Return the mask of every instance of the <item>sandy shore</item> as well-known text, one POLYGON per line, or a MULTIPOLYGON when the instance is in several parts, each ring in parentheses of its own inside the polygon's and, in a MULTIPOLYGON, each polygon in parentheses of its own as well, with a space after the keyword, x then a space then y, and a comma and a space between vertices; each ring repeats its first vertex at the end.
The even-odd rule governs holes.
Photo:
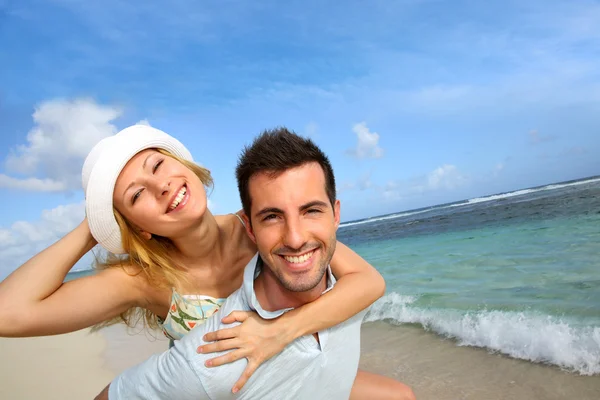
POLYGON ((600 400, 600 376, 584 376, 563 371, 556 367, 511 358, 498 354, 491 354, 485 349, 469 347, 460 347, 450 340, 445 340, 416 326, 393 326, 382 322, 363 324, 361 367, 369 371, 386 375, 402 381, 412 387, 418 400, 560 400, 566 399, 593 400, 600 400))
POLYGON ((24 400, 37 399, 41 400, 92 399, 113 378, 114 373, 105 366, 103 354, 106 349, 106 340, 97 334, 89 334, 87 329, 69 334, 47 337, 16 339, 0 338, 0 400, 24 400))
MULTIPOLYGON (((407 326, 397 327, 382 323, 371 323, 363 325, 361 368, 393 377, 411 385, 419 400, 497 400, 504 399, 519 400, 600 399, 600 376, 582 376, 565 372, 557 368, 513 359, 474 348, 458 347, 451 341, 446 341, 417 327, 407 326)), ((41 338, 13 339, 0 339, 0 400, 40 399, 91 399, 119 372, 142 361, 152 354, 166 349, 168 343, 160 333, 150 334, 138 330, 138 334, 127 333, 121 325, 91 335, 85 330, 66 335, 41 338)))

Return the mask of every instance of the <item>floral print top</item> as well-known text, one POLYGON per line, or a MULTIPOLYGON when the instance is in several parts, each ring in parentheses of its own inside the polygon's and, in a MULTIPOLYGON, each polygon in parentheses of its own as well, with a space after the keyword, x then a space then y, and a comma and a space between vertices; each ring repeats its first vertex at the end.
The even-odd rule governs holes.
POLYGON ((163 320, 159 319, 164 335, 172 340, 179 340, 198 324, 202 324, 207 319, 218 311, 224 302, 225 298, 214 298, 209 296, 199 295, 180 295, 174 288, 170 308, 166 318, 163 320))

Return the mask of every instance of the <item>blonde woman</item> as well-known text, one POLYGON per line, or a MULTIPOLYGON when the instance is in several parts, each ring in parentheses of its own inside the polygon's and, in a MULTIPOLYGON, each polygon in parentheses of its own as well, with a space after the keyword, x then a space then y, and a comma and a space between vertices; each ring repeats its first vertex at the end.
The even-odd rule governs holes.
MULTIPOLYGON (((223 300, 241 285, 243 269, 258 249, 246 234, 239 215, 213 216, 207 207, 206 189, 212 185, 210 172, 194 163, 191 154, 179 141, 159 130, 137 124, 101 141, 91 152, 83 166, 83 184, 86 197, 86 219, 69 234, 25 263, 0 284, 0 336, 35 336, 65 333, 96 325, 101 326, 120 320, 132 325, 140 313, 149 327, 160 327, 169 338, 178 339, 217 310, 223 300), (94 247, 97 242, 112 254, 122 254, 99 266, 95 275, 63 283, 66 274, 81 257, 94 247)), ((232 390, 239 390, 260 364, 279 352, 294 339, 338 324, 372 304, 384 291, 383 279, 376 270, 345 246, 339 243, 331 263, 333 272, 339 280, 334 289, 315 302, 294 310, 273 321, 262 320, 253 313, 234 313, 228 320, 244 321, 235 330, 227 332, 227 338, 235 338, 236 347, 224 347, 224 340, 202 351, 234 350, 214 360, 209 367, 214 367, 246 357, 249 365, 232 390)), ((397 381, 359 371, 352 393, 354 399, 368 393, 394 398, 406 387, 397 381)), ((220 332, 215 332, 210 340, 220 339, 220 332)))

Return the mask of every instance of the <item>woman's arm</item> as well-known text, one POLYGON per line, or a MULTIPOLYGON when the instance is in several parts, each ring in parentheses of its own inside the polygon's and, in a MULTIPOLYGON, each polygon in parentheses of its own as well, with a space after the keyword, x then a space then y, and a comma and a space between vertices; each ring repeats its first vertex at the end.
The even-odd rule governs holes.
POLYGON ((116 316, 135 305, 142 296, 140 280, 126 274, 123 270, 115 268, 108 269, 92 276, 63 283, 65 277, 76 262, 96 244, 89 230, 86 219, 78 227, 54 244, 36 255, 16 270, 0 283, 0 336, 15 337, 49 335, 69 332, 88 327, 116 316))
POLYGON ((350 318, 368 307, 385 293, 385 281, 378 271, 352 250, 338 241, 331 263, 331 268, 337 282, 334 288, 315 301, 284 314, 277 322, 282 327, 282 331, 287 333, 286 338, 290 342, 299 337, 332 327, 350 318))
POLYGON ((316 300, 286 313, 274 320, 265 321, 252 312, 233 312, 223 319, 223 323, 243 322, 238 326, 206 334, 204 340, 213 343, 199 347, 198 352, 207 353, 218 351, 234 350, 226 354, 208 361, 207 366, 218 366, 245 357, 249 360, 246 370, 233 388, 234 393, 239 390, 262 363, 283 350, 285 346, 297 338, 309 334, 334 326, 357 314, 369 306, 385 293, 385 281, 378 271, 348 247, 338 242, 331 264, 332 271, 338 280, 334 288, 316 300))

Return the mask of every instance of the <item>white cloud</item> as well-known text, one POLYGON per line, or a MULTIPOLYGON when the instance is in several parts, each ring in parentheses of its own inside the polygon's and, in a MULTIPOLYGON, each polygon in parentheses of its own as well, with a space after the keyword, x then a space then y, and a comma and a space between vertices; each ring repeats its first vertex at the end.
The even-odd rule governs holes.
POLYGON ((462 173, 455 165, 448 164, 444 164, 425 175, 404 181, 389 181, 380 189, 384 197, 388 200, 398 200, 409 197, 428 193, 454 190, 469 184, 470 178, 462 173))
POLYGON ((466 182, 466 178, 461 174, 457 167, 453 165, 446 164, 437 168, 428 174, 425 186, 425 190, 452 189, 461 186, 466 182))
POLYGON ((57 192, 66 190, 68 185, 63 181, 56 181, 52 179, 27 178, 23 179, 19 179, 8 176, 4 174, 0 174, 0 187, 31 191, 57 192))
POLYGON ((378 186, 373 183, 371 179, 373 171, 368 171, 362 175, 355 181, 351 182, 347 181, 339 185, 337 190, 339 195, 340 194, 347 191, 356 190, 364 191, 368 189, 375 188, 378 186))
POLYGON ((555 139, 557 138, 554 136, 548 135, 544 135, 540 134, 538 130, 531 130, 528 135, 530 144, 535 145, 551 141, 555 139))
POLYGON ((6 229, 0 229, 0 245, 6 246, 15 244, 14 243, 14 238, 10 230, 6 229))
POLYGON ((121 115, 122 111, 117 107, 100 105, 89 99, 53 100, 42 103, 36 109, 33 115, 35 125, 27 135, 27 143, 19 146, 11 152, 5 161, 5 166, 10 171, 26 177, 19 177, 0 175, 0 187, 39 191, 55 191, 79 188, 82 163, 90 150, 101 139, 116 133, 117 129, 111 122, 121 115))
POLYGON ((143 119, 139 121, 135 124, 138 125, 151 126, 150 122, 146 119, 143 119))
MULTIPOLYGON (((42 211, 39 220, 33 222, 23 221, 14 222, 9 228, 0 228, 0 271, 0 280, 6 275, 37 253, 55 242, 77 226, 83 220, 85 213, 85 202, 80 202, 59 206, 53 209, 42 211)), ((82 260, 82 267, 89 267, 91 260, 82 260)))
POLYGON ((379 158, 383 157, 383 149, 379 145, 379 134, 375 132, 370 132, 365 122, 362 122, 354 125, 353 130, 357 137, 358 141, 356 148, 348 150, 348 154, 360 159, 367 158, 379 158))

